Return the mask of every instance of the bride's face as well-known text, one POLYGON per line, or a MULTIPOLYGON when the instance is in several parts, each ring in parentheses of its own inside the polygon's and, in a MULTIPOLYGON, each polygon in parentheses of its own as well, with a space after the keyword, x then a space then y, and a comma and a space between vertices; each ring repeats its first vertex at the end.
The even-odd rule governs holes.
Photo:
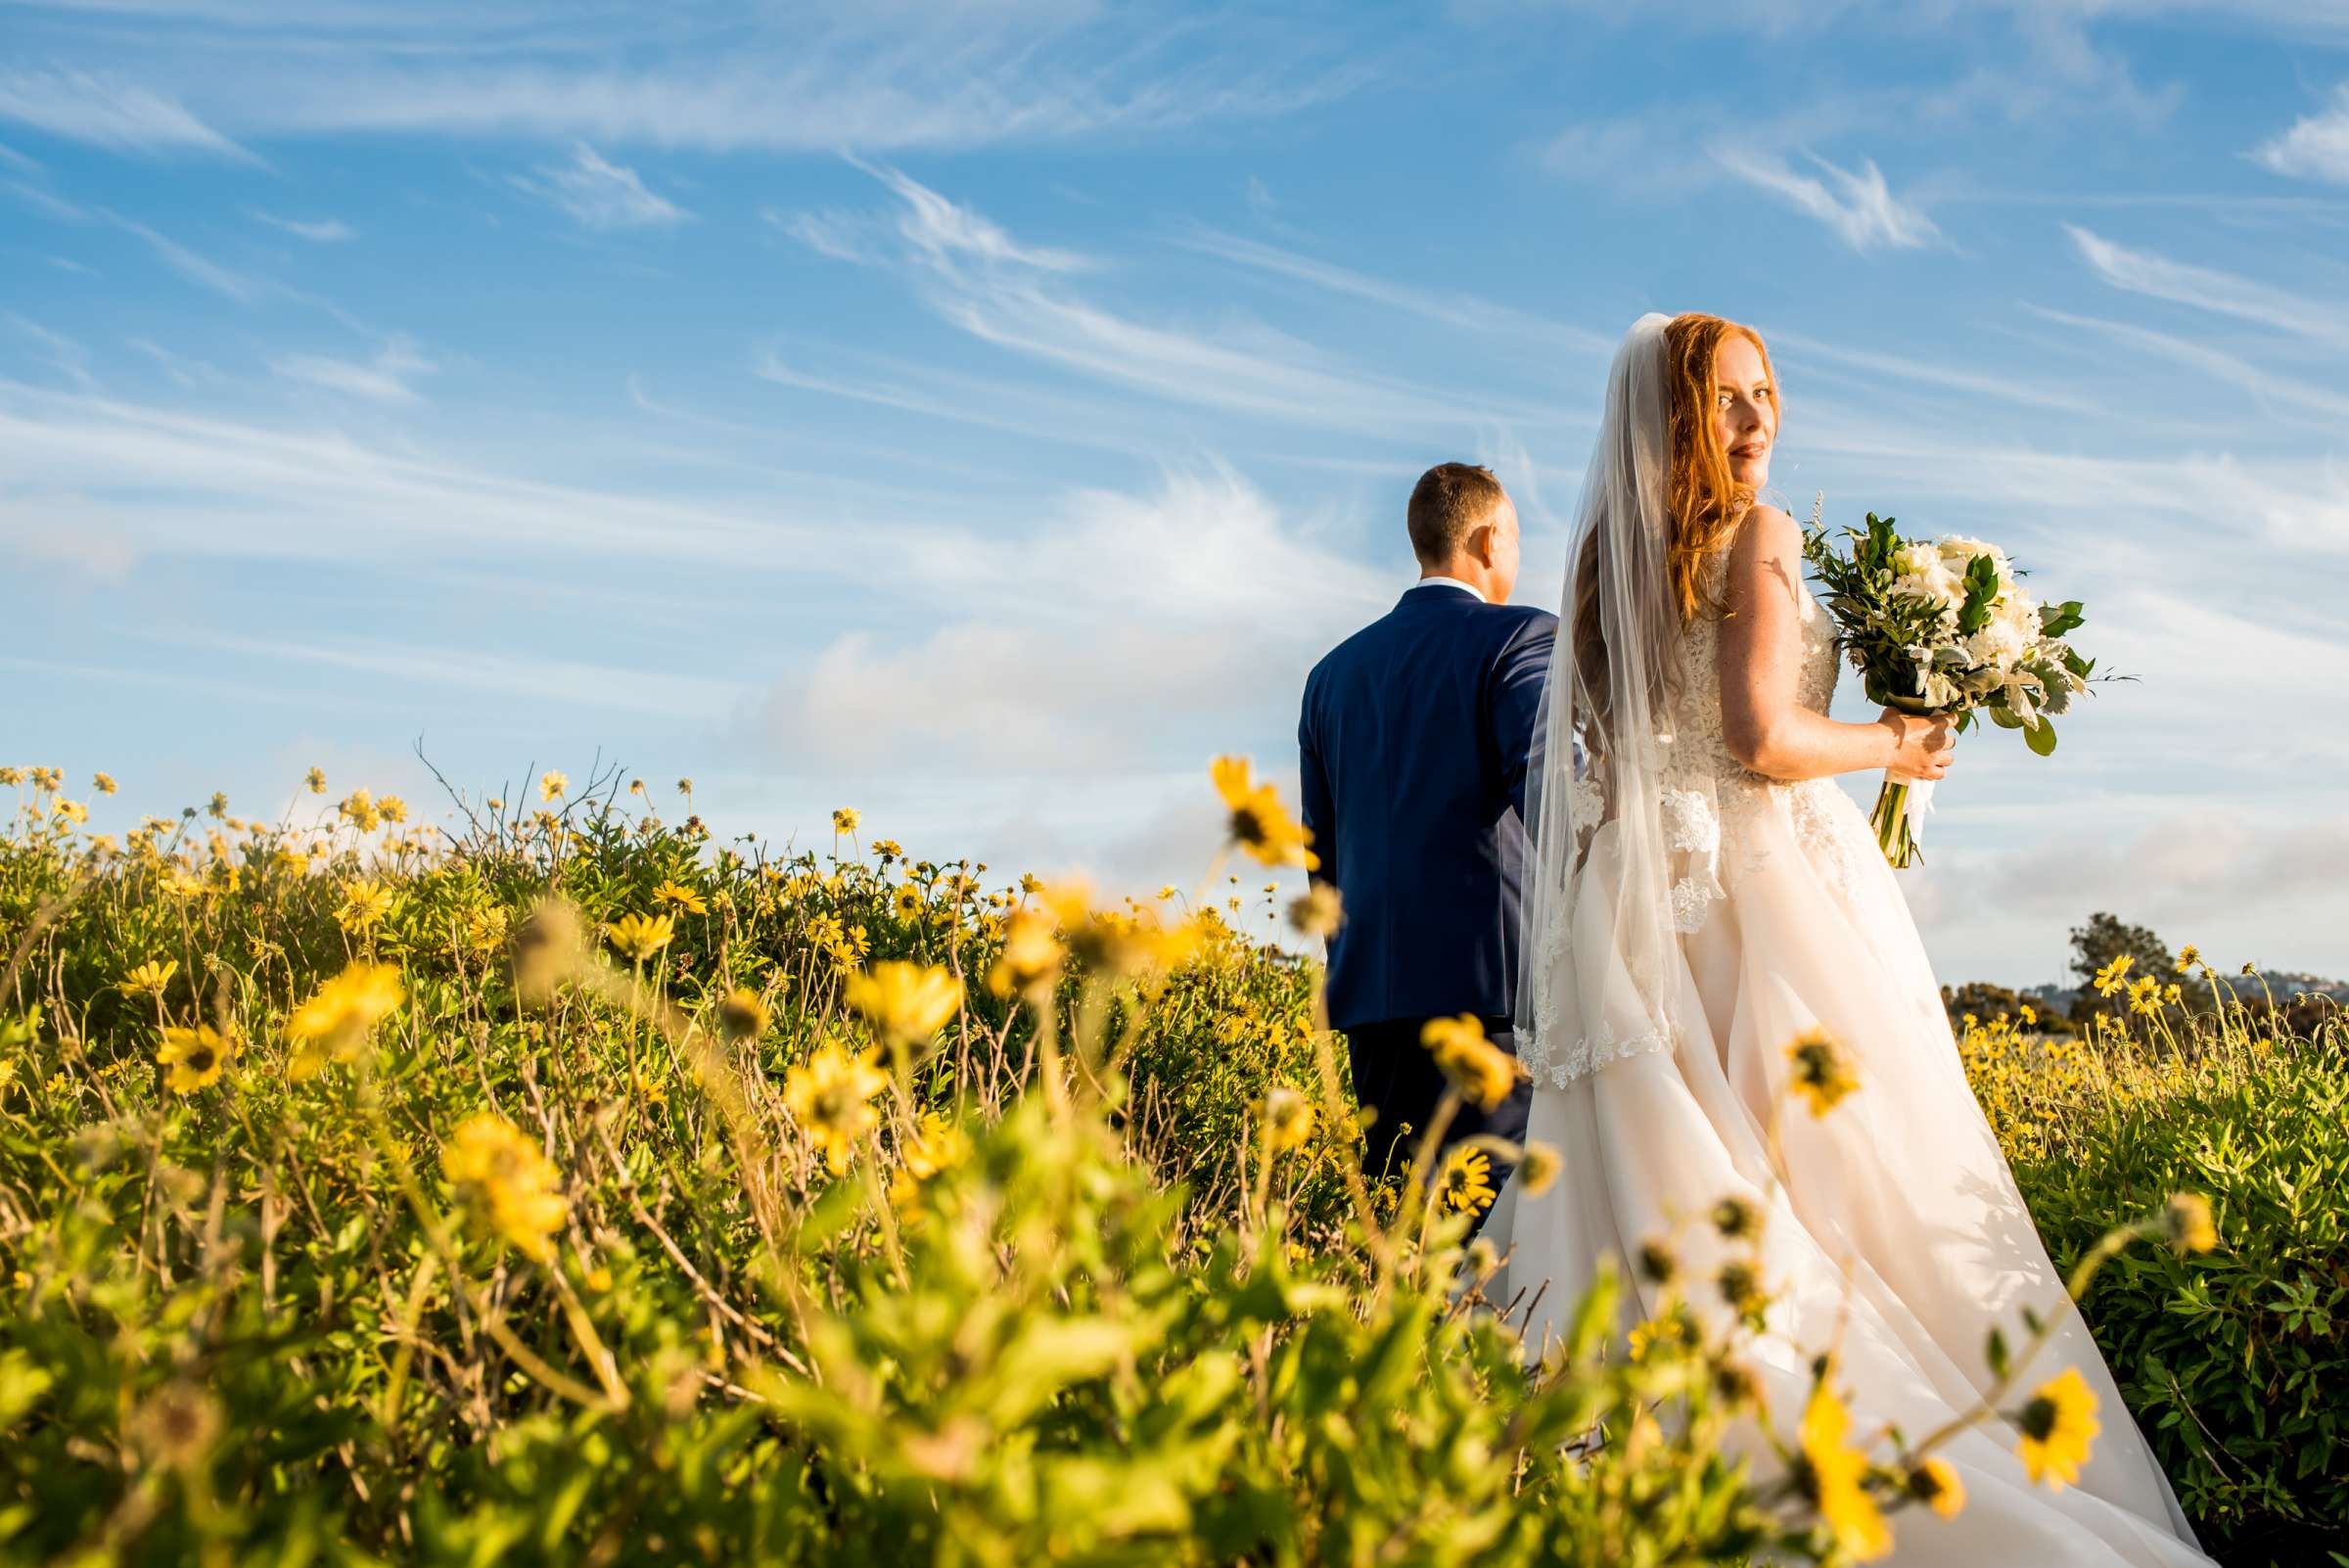
POLYGON ((1732 479, 1739 484, 1759 491, 1767 483, 1778 421, 1778 393, 1757 346, 1740 333, 1727 333, 1716 349, 1714 375, 1716 390, 1714 412, 1716 433, 1727 459, 1732 479))

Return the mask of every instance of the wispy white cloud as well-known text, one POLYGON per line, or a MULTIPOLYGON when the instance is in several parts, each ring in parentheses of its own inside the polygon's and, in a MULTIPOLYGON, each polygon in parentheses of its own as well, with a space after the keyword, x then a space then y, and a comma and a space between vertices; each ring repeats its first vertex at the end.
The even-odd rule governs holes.
POLYGON ((659 671, 597 663, 504 654, 475 646, 457 648, 360 640, 327 643, 199 635, 169 640, 284 664, 317 666, 379 676, 404 687, 420 685, 484 692, 555 708, 632 713, 640 715, 714 723, 753 694, 754 688, 718 677, 659 671))
POLYGON ((1070 252, 1019 244, 991 221, 890 168, 873 172, 905 203, 895 227, 902 249, 884 262, 901 269, 937 313, 977 339, 1063 369, 1159 398, 1233 413, 1341 429, 1497 425, 1543 414, 1470 405, 1382 378, 1254 322, 1234 324, 1214 335, 1135 320, 1073 291, 1068 281, 1085 262, 1070 252))
POLYGON ((1808 155, 1824 178, 1799 172, 1780 157, 1757 154, 1738 146, 1717 147, 1714 157, 1726 170, 1773 195, 1820 221, 1856 251, 1864 254, 1880 248, 1911 249, 1922 247, 1940 238, 1940 231, 1922 209, 1894 196, 1875 162, 1864 160, 1861 172, 1852 172, 1814 155, 1808 155))
POLYGON ((2132 324, 2075 314, 2025 303, 2024 308, 2033 315, 2057 324, 2096 333, 2111 341, 2184 366, 2216 383, 2231 386, 2251 394, 2267 416, 2322 422, 2334 428, 2349 418, 2349 392, 2267 371, 2214 346, 2132 324))
POLYGON ((269 286, 258 279, 214 262, 148 225, 110 211, 103 214, 108 220, 143 241, 165 264, 193 282, 243 303, 252 303, 268 291, 269 286))
POLYGON ((192 150, 257 163, 253 154, 206 124, 173 97, 114 76, 75 69, 19 70, 0 74, 0 117, 22 122, 53 135, 127 151, 150 153, 192 150))
POLYGON ((219 370, 202 360, 176 353, 147 338, 126 339, 127 346, 148 356, 177 385, 183 388, 193 388, 200 385, 222 385, 227 379, 219 370))
POLYGON ((2349 346, 2349 311, 2221 270, 2181 262, 2147 252, 2133 250, 2073 224, 2064 227, 2083 258, 2106 283, 2124 290, 2297 334, 2307 334, 2349 346))
POLYGON ((57 370, 83 391, 96 391, 98 384, 88 365, 87 355, 81 345, 67 336, 10 311, 5 313, 6 319, 19 336, 30 340, 42 361, 57 370))
POLYGON ((47 258, 52 267, 79 276, 94 277, 99 275, 95 269, 80 261, 67 256, 53 254, 47 258))
POLYGON ((54 220, 69 223, 81 223, 89 220, 90 214, 80 207, 27 181, 8 180, 0 183, 21 201, 54 220))
POLYGON ((313 243, 340 243, 353 239, 355 232, 349 225, 338 219, 302 219, 286 217, 248 206, 244 210, 256 221, 313 243))
POLYGON ((669 226, 683 221, 692 215, 647 187, 635 169, 610 162, 583 142, 574 145, 570 163, 538 165, 531 176, 510 176, 516 186, 555 205, 583 226, 601 230, 669 226))
POLYGON ((2255 149, 2250 156, 2261 164, 2280 174, 2349 184, 2349 81, 2336 88, 2329 106, 2316 114, 2300 116, 2291 127, 2255 149))
POLYGON ((409 339, 396 334, 386 342, 372 360, 360 362, 307 354, 285 354, 270 360, 270 369, 281 377, 329 391, 386 403, 412 404, 423 401, 413 383, 440 367, 422 355, 409 339))
POLYGON ((1185 248, 1263 272, 1293 279, 1330 294, 1360 300, 1449 326, 1487 335, 1595 353, 1611 353, 1617 340, 1580 326, 1466 295, 1424 290, 1239 236, 1201 226, 1185 231, 1175 242, 1185 248))
POLYGON ((1898 392, 1926 387, 2036 408, 2075 414, 2091 413, 2099 406, 2089 397, 2049 385, 2045 379, 1978 372, 1943 359, 1929 359, 1832 343, 1811 335, 1774 328, 1767 333, 1773 359, 1781 359, 1780 349, 1793 349, 1797 358, 1809 357, 1855 369, 1871 391, 1898 392))

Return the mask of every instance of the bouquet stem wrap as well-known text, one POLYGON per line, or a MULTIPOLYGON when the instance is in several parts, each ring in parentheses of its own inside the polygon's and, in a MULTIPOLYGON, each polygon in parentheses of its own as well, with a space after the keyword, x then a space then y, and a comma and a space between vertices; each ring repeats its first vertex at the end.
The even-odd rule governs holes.
POLYGON ((1901 781, 1887 775, 1870 815, 1870 824, 1888 862, 1896 869, 1906 869, 1921 858, 1921 840, 1925 816, 1930 812, 1934 786, 1930 780, 1901 781))

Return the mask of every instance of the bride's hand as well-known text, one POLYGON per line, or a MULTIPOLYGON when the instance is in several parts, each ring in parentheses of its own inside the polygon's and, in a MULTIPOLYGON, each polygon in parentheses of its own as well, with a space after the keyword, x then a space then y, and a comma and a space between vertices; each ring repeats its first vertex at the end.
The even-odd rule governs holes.
POLYGON ((1894 754, 1886 769, 1895 777, 1912 781, 1940 779, 1946 775, 1953 761, 1956 737, 1950 718, 1945 716, 1919 717, 1887 706, 1877 720, 1892 730, 1895 737, 1894 754))

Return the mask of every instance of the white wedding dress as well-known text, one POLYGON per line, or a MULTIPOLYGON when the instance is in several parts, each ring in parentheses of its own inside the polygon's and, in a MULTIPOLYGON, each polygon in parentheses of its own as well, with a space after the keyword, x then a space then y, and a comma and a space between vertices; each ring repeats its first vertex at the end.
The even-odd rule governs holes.
MULTIPOLYGON (((1733 1254, 1705 1219, 1719 1199, 1740 1195, 1766 1216, 1760 1254, 1774 1302, 1751 1357, 1781 1433, 1790 1439, 1811 1385, 1812 1355, 1834 1344, 1857 1436, 1895 1422, 1912 1441, 1976 1404, 1992 1382, 1984 1348, 1994 1326, 2023 1345, 2022 1309, 2048 1314, 2065 1295, 1963 1073, 1938 990, 1907 904, 1856 803, 1832 780, 1780 784, 1743 769, 1723 742, 1718 620, 1702 615, 1684 627, 1662 616, 1681 680, 1642 690, 1639 660, 1618 658, 1611 678, 1619 716, 1653 696, 1652 743, 1551 772, 1530 882, 1520 1046, 1536 1080, 1527 1136, 1560 1151, 1565 1173, 1537 1198, 1507 1185, 1483 1231, 1507 1255, 1488 1298, 1533 1302, 1523 1326, 1530 1346, 1563 1325, 1604 1255, 1624 1261, 1628 1327, 1655 1299, 1629 1262, 1645 1239, 1672 1237, 1692 1305, 1712 1305, 1711 1275, 1733 1254), (1859 1088, 1819 1118, 1790 1088, 1789 1041, 1822 1027, 1854 1061, 1859 1088), (1773 1121, 1783 1165, 1773 1173, 1773 1121)), ((1961 1473, 1968 1500, 1954 1520, 1914 1507, 1896 1515, 1893 1562, 1908 1568, 2162 1568, 2207 1562, 2076 1311, 2064 1304, 2052 1338, 2003 1403, 2011 1410, 2044 1379, 2076 1367, 2097 1397, 2101 1432, 2076 1488, 2053 1490, 2026 1478, 2010 1425, 1994 1418, 1939 1451, 1961 1473)), ((1600 530, 1619 576, 1639 572, 1640 486, 1620 471, 1613 496, 1586 494, 1584 527, 1600 530)), ((1803 590, 1801 702, 1826 714, 1838 668, 1828 616, 1803 590)), ((1563 736, 1588 732, 1576 711, 1571 582, 1546 756, 1569 758, 1563 736)), ((1654 415, 1641 361, 1618 361, 1609 418, 1636 423, 1654 415)), ((1613 440, 1617 468, 1636 468, 1658 433, 1605 432, 1586 487, 1606 485, 1613 440)), ((1643 355, 1663 317, 1645 318, 1623 354, 1643 355)), ((1610 620, 1610 640, 1632 629, 1630 612, 1610 620)))

